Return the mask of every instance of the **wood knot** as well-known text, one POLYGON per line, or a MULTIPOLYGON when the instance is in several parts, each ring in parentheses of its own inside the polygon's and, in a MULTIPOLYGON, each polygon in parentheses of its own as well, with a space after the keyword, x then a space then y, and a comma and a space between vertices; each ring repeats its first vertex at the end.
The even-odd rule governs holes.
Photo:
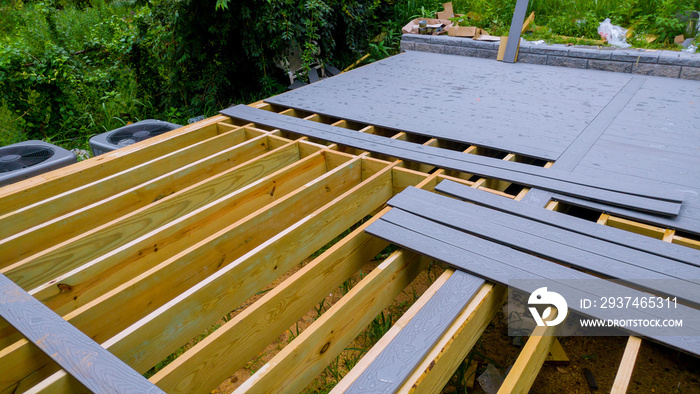
POLYGON ((328 350, 330 346, 330 342, 328 342, 321 348, 320 353, 321 354, 323 354, 328 350))
POLYGON ((71 285, 60 283, 56 285, 59 289, 61 294, 62 293, 66 293, 69 292, 73 290, 71 285))

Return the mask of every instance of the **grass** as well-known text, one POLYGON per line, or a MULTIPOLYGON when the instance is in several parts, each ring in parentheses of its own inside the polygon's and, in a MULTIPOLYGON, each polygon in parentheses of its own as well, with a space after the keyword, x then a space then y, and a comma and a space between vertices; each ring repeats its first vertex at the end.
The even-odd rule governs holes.
MULTIPOLYGON (((526 38, 532 40, 544 39, 549 42, 585 44, 596 44, 600 37, 597 31, 599 24, 606 18, 610 18, 612 23, 634 30, 628 41, 635 46, 674 49, 681 49, 673 41, 674 37, 684 32, 688 24, 682 17, 687 11, 700 10, 700 1, 696 0, 530 0, 528 13, 535 11, 535 21, 537 28, 526 38), (646 42, 649 36, 657 37, 654 42, 646 42)), ((465 26, 472 25, 486 29, 491 35, 507 35, 516 0, 507 0, 499 2, 493 2, 486 0, 458 0, 453 2, 455 12, 465 14, 460 18, 454 18, 458 23, 465 26)))

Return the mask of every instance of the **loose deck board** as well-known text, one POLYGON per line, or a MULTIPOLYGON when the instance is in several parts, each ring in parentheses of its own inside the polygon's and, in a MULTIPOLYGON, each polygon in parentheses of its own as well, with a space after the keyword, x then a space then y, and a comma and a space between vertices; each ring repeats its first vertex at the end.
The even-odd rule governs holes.
MULTIPOLYGON (((389 218, 385 215, 366 229, 367 232, 393 243, 444 262, 459 269, 501 284, 509 284, 509 281, 528 279, 547 279, 551 284, 552 291, 556 291, 564 296, 581 299, 599 297, 597 289, 591 288, 590 283, 595 280, 594 276, 473 236, 443 225, 397 209, 391 209, 395 213, 389 218), (586 281, 568 281, 571 279, 586 279, 586 281)), ((680 350, 696 355, 700 355, 700 332, 696 325, 700 323, 700 311, 679 304, 678 309, 684 315, 684 327, 692 327, 693 334, 682 336, 660 335, 650 335, 649 338, 680 350)), ((600 319, 610 319, 619 318, 619 311, 604 309, 583 310, 576 302, 569 302, 569 308, 587 316, 600 319)), ((609 281, 605 287, 625 296, 641 297, 647 294, 609 281)), ((630 318, 653 319, 659 318, 652 310, 629 310, 630 318)), ((530 293, 536 289, 522 286, 517 289, 530 293)), ((639 329, 631 328, 632 333, 639 334, 639 329)))
POLYGON ((340 128, 239 105, 222 111, 222 114, 247 121, 349 146, 360 149, 449 169, 500 179, 529 186, 534 186, 555 192, 570 194, 578 197, 634 209, 639 209, 657 214, 674 216, 680 208, 678 195, 654 189, 644 190, 630 183, 616 182, 614 180, 572 176, 566 172, 560 172, 516 162, 506 161, 402 141, 374 135, 347 130, 340 128))
POLYGON ((443 333, 484 284, 484 280, 461 271, 456 271, 440 289, 387 346, 345 392, 346 394, 381 393, 394 393, 410 375, 416 367, 439 339, 443 333))
POLYGON ((700 266, 700 250, 689 248, 630 232, 606 226, 602 226, 589 221, 546 209, 510 199, 459 184, 453 181, 445 180, 438 184, 434 190, 491 208, 548 224, 609 242, 671 259, 688 264, 700 266))
POLYGON ((157 387, 79 330, 67 322, 0 273, 0 315, 88 389, 96 393, 165 393, 157 387))
POLYGON ((672 297, 677 296, 689 303, 700 306, 700 268, 607 242, 553 226, 486 208, 458 201, 451 198, 410 187, 390 200, 388 205, 455 228, 513 248, 531 253, 610 278, 616 279, 672 297))
POLYGON ((624 74, 606 73, 583 73, 579 70, 525 64, 511 65, 483 59, 410 51, 399 56, 395 56, 309 86, 269 98, 266 102, 411 133, 494 148, 548 160, 555 160, 614 97, 632 77, 624 74))

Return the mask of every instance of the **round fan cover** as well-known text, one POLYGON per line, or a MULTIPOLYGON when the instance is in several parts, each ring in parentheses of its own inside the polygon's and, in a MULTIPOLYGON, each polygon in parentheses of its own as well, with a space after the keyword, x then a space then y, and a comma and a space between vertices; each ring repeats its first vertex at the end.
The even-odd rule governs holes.
POLYGON ((107 138, 108 142, 121 147, 127 146, 144 140, 154 136, 159 135, 171 130, 171 128, 166 125, 160 124, 134 124, 114 133, 107 138))
POLYGON ((11 146, 0 148, 0 173, 8 172, 25 168, 38 164, 48 159, 54 155, 54 150, 48 147, 36 145, 22 145, 18 146, 11 146))

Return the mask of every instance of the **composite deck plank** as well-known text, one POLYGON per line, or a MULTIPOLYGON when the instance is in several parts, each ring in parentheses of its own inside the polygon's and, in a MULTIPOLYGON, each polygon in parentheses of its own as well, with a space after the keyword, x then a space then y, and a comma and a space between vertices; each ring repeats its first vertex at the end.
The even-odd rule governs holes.
POLYGON ((586 74, 565 69, 524 64, 519 64, 516 72, 511 65, 480 59, 410 51, 399 56, 392 57, 309 86, 270 98, 266 102, 411 133, 470 143, 549 160, 557 157, 631 77, 626 75, 586 74), (507 113, 516 115, 511 117, 501 117, 504 106, 511 106, 507 113), (533 112, 534 107, 548 115, 544 118, 533 112))
POLYGON ((685 247, 616 228, 605 226, 572 216, 517 201, 473 188, 445 179, 436 186, 435 191, 457 197, 484 206, 523 217, 612 243, 642 251, 696 266, 700 266, 700 250, 685 247))
MULTIPOLYGON (((542 223, 456 200, 429 192, 410 187, 388 201, 389 205, 422 217, 427 218, 503 245, 526 251, 542 257, 559 261, 578 268, 590 271, 668 296, 675 296, 695 305, 700 305, 700 268, 603 241, 542 223)), ((395 215, 393 210, 385 215, 395 215)))
POLYGON ((474 296, 486 282, 482 279, 461 271, 456 271, 448 280, 387 346, 345 392, 346 394, 381 393, 395 393, 403 383, 407 379, 474 296))
POLYGON ((0 315, 83 385, 94 393, 165 393, 160 389, 83 333, 26 292, 5 276, 0 273, 0 315))
POLYGON ((590 148, 604 133, 609 126, 615 120, 619 113, 628 103, 645 82, 645 79, 640 77, 633 77, 615 96, 603 109, 597 116, 566 149, 555 163, 558 170, 570 171, 575 167, 586 154, 590 148))
MULTIPOLYGON (((252 122, 338 143, 356 148, 384 154, 395 157, 488 177, 492 177, 530 186, 534 186, 560 193, 568 193, 581 197, 669 216, 676 215, 681 205, 670 200, 681 200, 679 196, 651 189, 646 194, 654 198, 620 192, 589 185, 595 181, 608 185, 602 186, 614 189, 612 182, 581 177, 571 177, 567 172, 558 172, 530 165, 452 151, 374 135, 356 132, 349 135, 347 130, 240 105, 221 111, 225 115, 252 122), (656 198, 664 198, 669 200, 661 200, 656 198), (560 177, 567 180, 555 178, 560 177)), ((643 193, 640 188, 630 185, 622 185, 632 193, 643 193)))
POLYGON ((662 217, 655 215, 645 214, 645 213, 599 203, 570 196, 555 193, 552 197, 556 200, 572 205, 590 209, 601 212, 611 214, 625 218, 663 227, 667 227, 683 231, 697 235, 700 235, 700 220, 694 218, 700 216, 700 209, 684 205, 679 215, 673 218, 662 217))
MULTIPOLYGON (((371 234, 401 246, 444 262, 454 267, 495 282, 512 286, 521 282, 512 282, 513 280, 534 279, 545 279, 551 284, 547 287, 569 299, 569 308, 583 315, 599 319, 612 319, 619 318, 619 311, 607 309, 584 310, 574 300, 586 298, 596 298, 600 294, 610 294, 611 289, 615 294, 633 297, 645 297, 646 293, 604 280, 604 292, 589 283, 596 281, 603 281, 590 275, 460 232, 456 230, 402 211, 403 220, 390 223, 382 218, 369 226, 366 231, 371 234), (586 281, 562 281, 567 279, 586 279, 586 281)), ((689 328, 688 333, 681 336, 673 336, 673 332, 663 331, 663 335, 651 333, 645 336, 639 328, 630 328, 629 331, 694 355, 700 355, 700 332, 697 327, 700 322, 700 311, 678 304, 679 311, 684 317, 684 329, 689 328)), ((629 310, 629 318, 654 319, 659 318, 652 310, 629 310)), ((536 289, 522 285, 516 289, 529 293, 536 289)))

